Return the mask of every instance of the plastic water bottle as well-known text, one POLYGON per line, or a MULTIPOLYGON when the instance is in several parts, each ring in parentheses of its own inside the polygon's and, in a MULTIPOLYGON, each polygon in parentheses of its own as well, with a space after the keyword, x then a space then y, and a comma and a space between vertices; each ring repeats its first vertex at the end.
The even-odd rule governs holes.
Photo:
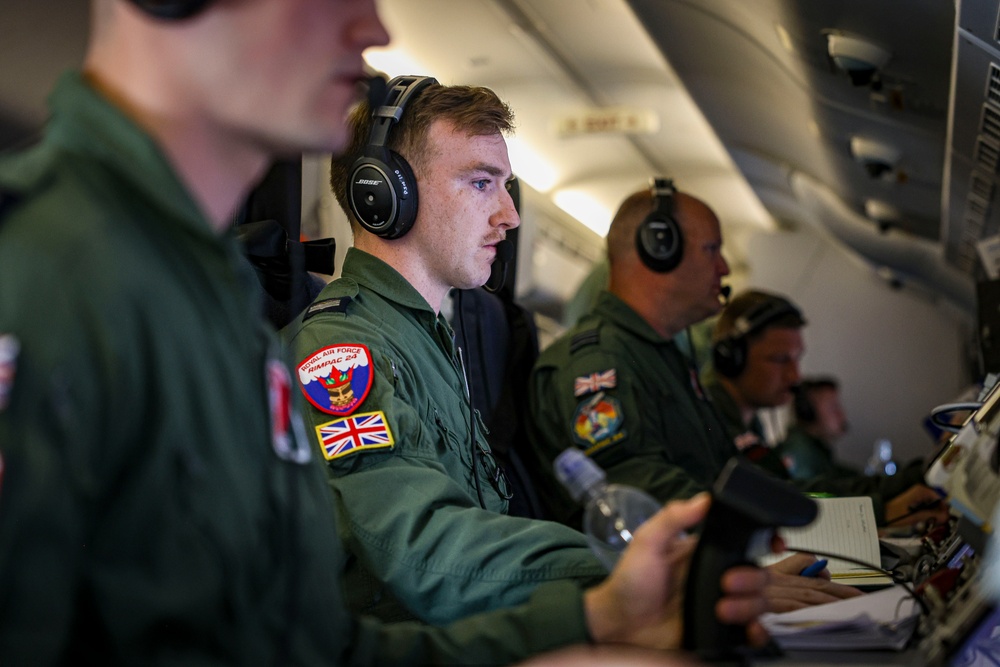
POLYGON ((895 474, 897 470, 897 466, 893 458, 893 451, 891 441, 885 438, 880 438, 875 441, 872 454, 867 463, 865 469, 865 475, 872 476, 885 475, 890 476, 895 474))
POLYGON ((579 449, 567 449, 556 458, 554 465, 556 477, 567 489, 574 499, 584 505, 583 531, 591 548, 604 565, 611 570, 632 538, 634 531, 644 522, 662 508, 661 503, 642 490, 629 486, 606 483, 606 473, 579 449))

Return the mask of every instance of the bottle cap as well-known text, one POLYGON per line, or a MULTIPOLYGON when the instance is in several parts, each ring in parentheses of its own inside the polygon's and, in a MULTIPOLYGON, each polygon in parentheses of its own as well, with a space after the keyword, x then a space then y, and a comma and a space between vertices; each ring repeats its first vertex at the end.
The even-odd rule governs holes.
POLYGON ((581 501, 586 495, 588 490, 596 484, 604 481, 606 477, 605 472, 585 454, 578 449, 570 448, 565 450, 557 456, 554 462, 554 469, 556 477, 566 488, 575 501, 581 501))

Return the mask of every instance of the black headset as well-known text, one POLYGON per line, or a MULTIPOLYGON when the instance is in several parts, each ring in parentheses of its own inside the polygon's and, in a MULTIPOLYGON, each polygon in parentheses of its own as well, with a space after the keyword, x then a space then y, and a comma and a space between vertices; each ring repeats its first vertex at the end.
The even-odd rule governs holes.
POLYGON ((650 181, 650 190, 654 200, 654 209, 641 223, 636 232, 636 242, 638 254, 645 265, 655 272, 665 273, 674 270, 679 264, 683 255, 683 238, 680 227, 674 216, 674 197, 676 190, 671 179, 652 177, 650 181))
POLYGON ((714 343, 712 352, 714 369, 722 376, 732 378, 738 377, 745 369, 747 361, 748 338, 770 323, 787 316, 795 316, 801 323, 805 321, 800 311, 788 301, 779 297, 770 296, 747 313, 737 318, 731 332, 714 343))
POLYGON ((815 409, 809 397, 809 389, 801 383, 793 388, 793 409, 796 420, 801 423, 811 424, 818 420, 815 409))
POLYGON ((131 0, 131 2, 153 17, 165 20, 180 20, 194 16, 208 5, 211 0, 131 0))
POLYGON ((418 199, 416 179, 410 166, 405 159, 386 146, 392 126, 399 122, 408 101, 427 86, 438 83, 435 78, 423 76, 402 76, 393 78, 386 86, 386 94, 382 106, 372 106, 373 124, 368 141, 361 154, 350 167, 347 196, 351 211, 362 227, 375 235, 389 239, 399 238, 408 232, 416 219, 418 199))

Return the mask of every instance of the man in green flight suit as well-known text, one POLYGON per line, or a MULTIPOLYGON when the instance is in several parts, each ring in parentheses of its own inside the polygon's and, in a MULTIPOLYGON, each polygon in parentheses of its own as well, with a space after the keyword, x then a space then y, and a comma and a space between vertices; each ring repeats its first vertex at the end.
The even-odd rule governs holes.
MULTIPOLYGON (((498 243, 520 222, 506 185, 512 177, 503 135, 513 128, 512 111, 487 88, 443 86, 426 77, 390 81, 386 105, 406 103, 399 122, 390 135, 391 146, 412 165, 419 207, 393 231, 376 233, 358 222, 369 209, 353 212, 347 197, 357 180, 379 180, 370 174, 352 175, 352 163, 362 152, 374 125, 366 103, 352 115, 354 141, 333 165, 332 186, 351 218, 355 241, 345 260, 341 278, 327 286, 310 308, 285 331, 299 361, 297 378, 312 408, 307 412, 329 465, 344 540, 354 554, 345 584, 352 608, 390 620, 413 617, 439 624, 479 611, 524 602, 542 581, 574 580, 588 585, 606 575, 579 532, 552 523, 507 516, 508 484, 487 443, 487 430, 469 406, 463 358, 453 342, 454 333, 439 309, 452 286, 475 287, 487 281, 498 243), (328 377, 352 371, 353 402, 335 407, 320 386, 328 377)), ((369 206, 366 191, 357 194, 362 206, 369 206)))
MULTIPOLYGON (((698 383, 694 367, 680 351, 673 338, 688 327, 719 311, 722 280, 730 271, 721 253, 722 238, 718 218, 705 203, 685 193, 676 192, 669 181, 654 180, 652 187, 632 193, 621 204, 606 236, 610 276, 608 289, 601 292, 592 311, 539 355, 529 386, 531 452, 528 466, 536 478, 535 488, 555 519, 579 529, 582 512, 553 476, 554 458, 567 447, 581 447, 607 471, 609 481, 641 487, 662 501, 685 498, 709 488, 736 451, 720 419, 698 383), (643 230, 656 233, 651 248, 641 246, 643 230)), ((855 590, 822 580, 795 576, 810 562, 810 556, 798 555, 774 567, 773 577, 782 582, 768 593, 771 609, 786 610, 858 594, 855 590)))
POLYGON ((731 441, 723 435, 723 425, 697 382, 694 367, 673 340, 678 333, 719 311, 722 280, 730 271, 721 251, 722 239, 718 219, 706 204, 684 193, 676 192, 655 198, 648 188, 629 195, 619 207, 606 236, 611 284, 601 292, 592 311, 539 355, 529 384, 530 430, 537 489, 556 520, 579 527, 582 512, 553 477, 552 462, 565 447, 580 447, 608 472, 609 481, 637 486, 662 500, 688 497, 710 487, 728 459, 736 453, 731 441), (637 247, 637 231, 664 198, 669 198, 669 214, 676 226, 665 228, 682 234, 681 258, 670 271, 655 271, 647 265, 637 247), (603 423, 594 420, 596 415, 603 415, 603 423))
MULTIPOLYGON (((686 497, 710 487, 728 459, 740 453, 726 420, 699 381, 696 365, 676 347, 675 337, 689 327, 721 311, 722 280, 730 271, 721 251, 722 237, 718 218, 704 202, 674 189, 671 182, 655 178, 650 188, 638 191, 626 198, 615 215, 606 240, 611 272, 609 289, 600 295, 593 311, 540 354, 529 385, 529 404, 532 408, 529 432, 535 459, 530 467, 540 496, 557 520, 579 527, 582 513, 554 479, 551 463, 563 448, 580 447, 607 471, 609 481, 643 488, 661 501, 686 497)), ((792 609, 803 605, 797 596, 810 582, 791 576, 784 597, 768 596, 775 609, 792 609)), ((825 583, 826 600, 857 595, 856 589, 825 583)), ((790 576, 801 570, 800 561, 791 558, 775 566, 790 576)))
POLYGON ((789 427, 785 437, 776 449, 791 477, 800 480, 807 480, 818 476, 831 474, 858 475, 859 471, 837 462, 834 455, 833 444, 846 433, 848 425, 844 409, 839 396, 839 384, 835 378, 828 376, 805 378, 796 387, 792 404, 794 421, 789 427))
MULTIPOLYGON (((706 389, 722 414, 728 433, 749 456, 765 461, 767 467, 788 475, 778 453, 766 445, 758 409, 779 407, 790 402, 801 379, 799 362, 805 350, 802 331, 806 321, 799 308, 785 297, 760 290, 748 290, 735 297, 723 310, 714 326, 712 367, 706 375, 706 389)), ((911 508, 939 500, 938 493, 923 484, 922 462, 916 461, 894 476, 869 477, 838 471, 801 481, 803 488, 845 495, 867 495, 873 499, 876 517, 880 525, 921 522, 932 518, 938 521, 947 520, 947 509, 942 503, 933 509, 913 513, 911 508)))
MULTIPOLYGON (((290 400, 293 386, 274 334, 261 323, 248 266, 227 227, 243 198, 275 157, 342 148, 346 138, 343 120, 363 75, 362 50, 388 41, 371 0, 93 1, 91 38, 82 72, 64 75, 51 99, 53 117, 41 144, 0 162, 0 664, 397 665, 510 662, 550 648, 588 640, 677 646, 677 566, 692 543, 676 534, 705 515, 707 501, 668 507, 639 531, 617 570, 598 587, 585 591, 561 581, 545 588, 528 604, 439 628, 410 624, 389 627, 348 613, 339 586, 345 563, 325 479, 290 400)), ((719 614, 733 623, 751 620, 761 609, 762 574, 745 568, 724 578, 729 595, 719 614)))

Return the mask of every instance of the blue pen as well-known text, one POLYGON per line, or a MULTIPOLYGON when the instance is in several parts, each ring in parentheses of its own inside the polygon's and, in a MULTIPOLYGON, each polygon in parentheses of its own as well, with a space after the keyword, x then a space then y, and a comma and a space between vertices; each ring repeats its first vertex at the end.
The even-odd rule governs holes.
POLYGON ((827 559, 821 559, 803 569, 799 574, 804 577, 816 577, 825 569, 828 563, 827 559))

